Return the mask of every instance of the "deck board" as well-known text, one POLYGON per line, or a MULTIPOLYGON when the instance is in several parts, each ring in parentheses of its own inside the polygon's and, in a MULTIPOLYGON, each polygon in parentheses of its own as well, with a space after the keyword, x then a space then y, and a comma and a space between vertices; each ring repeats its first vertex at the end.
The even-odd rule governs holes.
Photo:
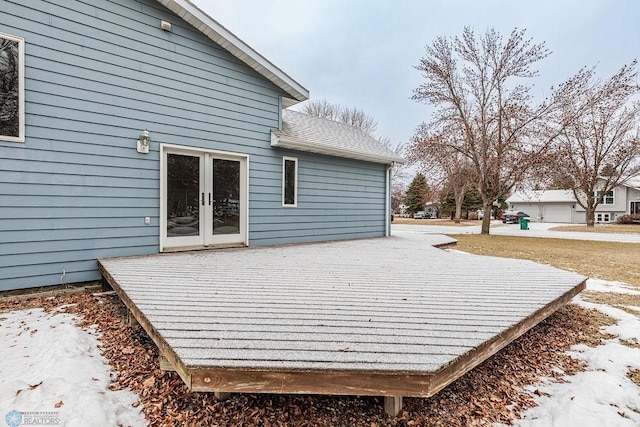
POLYGON ((192 391, 227 391, 380 395, 393 396, 430 396, 531 328, 584 288, 585 277, 528 261, 476 256, 434 248, 453 241, 449 237, 406 233, 396 237, 315 244, 168 254, 98 260, 101 271, 192 391))

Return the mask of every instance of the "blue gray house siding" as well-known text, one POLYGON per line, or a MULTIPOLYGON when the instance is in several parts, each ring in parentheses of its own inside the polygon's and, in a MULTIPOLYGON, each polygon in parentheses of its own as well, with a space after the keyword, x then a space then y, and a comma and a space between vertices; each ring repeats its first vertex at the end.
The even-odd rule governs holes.
POLYGON ((270 148, 270 131, 280 124, 281 90, 153 0, 114 0, 16 1, 0 0, 0 32, 25 38, 26 142, 0 142, 0 290, 14 289, 98 280, 96 258, 158 253, 159 247, 159 143, 163 143, 249 154, 249 243, 253 245, 379 236, 384 235, 384 165, 270 148), (299 208, 281 207, 282 155, 299 157, 299 208), (143 129, 148 129, 152 139, 150 154, 137 154, 134 143, 143 129), (171 33, 159 29, 160 19, 174 24, 171 33), (151 225, 145 225, 143 217, 151 217, 151 225))
POLYGON ((385 235, 385 165, 286 150, 272 150, 269 154, 279 156, 265 159, 252 158, 249 211, 250 221, 250 245, 308 242, 354 238, 376 237, 385 235), (294 208, 282 208, 282 155, 298 158, 299 176, 298 188, 299 192, 298 206, 294 208), (269 164, 254 164, 267 159, 269 164))

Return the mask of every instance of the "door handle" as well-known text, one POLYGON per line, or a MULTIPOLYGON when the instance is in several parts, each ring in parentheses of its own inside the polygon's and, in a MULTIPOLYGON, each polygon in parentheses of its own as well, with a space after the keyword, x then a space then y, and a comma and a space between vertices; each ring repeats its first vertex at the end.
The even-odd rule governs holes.
POLYGON ((205 200, 204 193, 203 191, 201 198, 201 203, 203 207, 205 204, 205 200))
POLYGON ((211 207, 212 203, 212 193, 208 193, 209 199, 209 204, 211 207))

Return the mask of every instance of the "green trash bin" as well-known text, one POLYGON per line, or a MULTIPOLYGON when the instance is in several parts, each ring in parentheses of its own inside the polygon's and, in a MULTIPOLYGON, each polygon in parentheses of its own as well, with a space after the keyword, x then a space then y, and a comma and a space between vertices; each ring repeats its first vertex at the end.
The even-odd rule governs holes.
POLYGON ((530 219, 529 217, 521 217, 520 220, 520 229, 523 230, 528 230, 529 228, 528 226, 530 219))

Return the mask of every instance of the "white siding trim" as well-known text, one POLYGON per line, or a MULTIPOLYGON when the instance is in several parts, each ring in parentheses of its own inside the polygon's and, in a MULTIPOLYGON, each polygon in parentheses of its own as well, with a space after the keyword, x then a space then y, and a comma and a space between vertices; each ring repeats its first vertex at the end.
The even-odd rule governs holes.
POLYGON ((18 59, 19 85, 18 89, 19 103, 18 110, 19 108, 19 124, 18 137, 15 137, 0 135, 0 141, 15 142, 25 142, 25 39, 20 37, 15 36, 0 32, 0 37, 18 42, 18 59))
POLYGON ((385 222, 384 220, 385 226, 385 237, 390 236, 390 227, 391 207, 390 200, 391 190, 390 185, 391 187, 391 178, 390 174, 391 172, 392 166, 387 166, 385 173, 385 222))
POLYGON ((272 130, 271 135, 271 146, 274 147, 309 152, 337 157, 353 159, 366 161, 374 163, 388 164, 397 163, 407 163, 404 159, 399 158, 373 154, 369 154, 359 151, 344 149, 336 147, 318 146, 320 145, 301 141, 296 139, 286 138, 276 135, 272 130))

